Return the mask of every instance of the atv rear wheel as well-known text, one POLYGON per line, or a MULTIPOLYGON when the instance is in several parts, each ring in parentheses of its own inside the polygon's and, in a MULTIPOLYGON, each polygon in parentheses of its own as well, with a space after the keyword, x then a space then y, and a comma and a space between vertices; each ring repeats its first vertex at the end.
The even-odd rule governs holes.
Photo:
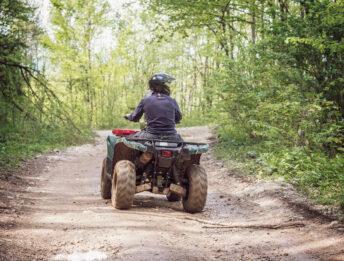
POLYGON ((168 194, 166 196, 168 201, 171 202, 175 202, 180 201, 180 196, 174 193, 170 192, 168 192, 168 194))
POLYGON ((117 162, 115 166, 112 182, 111 197, 112 204, 114 208, 121 209, 128 209, 132 206, 136 187, 136 178, 135 167, 133 163, 127 160, 122 160, 117 162))
POLYGON ((203 167, 196 165, 191 165, 187 170, 186 174, 187 174, 188 183, 186 195, 182 200, 184 211, 191 213, 201 212, 205 206, 207 195, 207 175, 203 167))
POLYGON ((107 168, 108 161, 106 157, 103 161, 102 167, 101 178, 101 195, 103 199, 110 199, 111 197, 111 180, 108 175, 107 172, 108 166, 107 168))

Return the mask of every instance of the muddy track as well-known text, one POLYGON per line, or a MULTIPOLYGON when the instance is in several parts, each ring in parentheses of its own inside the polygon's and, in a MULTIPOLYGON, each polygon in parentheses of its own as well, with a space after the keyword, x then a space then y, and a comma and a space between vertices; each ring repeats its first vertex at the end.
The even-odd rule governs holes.
MULTIPOLYGON (((2 201, 0 208, 0 260, 167 260, 344 260, 344 238, 342 228, 337 224, 309 214, 291 204, 288 192, 294 190, 288 185, 276 182, 248 181, 234 174, 223 166, 222 162, 215 160, 211 151, 203 156, 202 163, 208 173, 209 191, 206 208, 202 213, 192 215, 183 212, 180 203, 170 203, 162 196, 145 193, 136 195, 133 209, 126 211, 112 209, 110 202, 101 199, 99 189, 100 174, 102 160, 106 153, 105 138, 109 132, 101 131, 95 144, 73 147, 61 152, 39 157, 30 163, 20 177, 0 182, 0 194, 2 201)), ((205 127, 179 129, 184 139, 192 141, 209 142, 213 140, 209 129, 205 127)))

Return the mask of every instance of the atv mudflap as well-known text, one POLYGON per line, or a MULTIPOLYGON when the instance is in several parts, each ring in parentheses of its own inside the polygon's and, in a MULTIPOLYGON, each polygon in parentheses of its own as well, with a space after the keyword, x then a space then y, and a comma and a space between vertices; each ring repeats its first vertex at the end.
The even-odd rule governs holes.
POLYGON ((146 151, 147 149, 146 147, 139 143, 130 142, 125 139, 126 138, 119 137, 112 135, 111 135, 107 137, 107 160, 108 160, 110 164, 108 164, 108 173, 112 176, 115 164, 119 161, 122 160, 127 160, 132 161, 139 155, 141 151, 146 151))

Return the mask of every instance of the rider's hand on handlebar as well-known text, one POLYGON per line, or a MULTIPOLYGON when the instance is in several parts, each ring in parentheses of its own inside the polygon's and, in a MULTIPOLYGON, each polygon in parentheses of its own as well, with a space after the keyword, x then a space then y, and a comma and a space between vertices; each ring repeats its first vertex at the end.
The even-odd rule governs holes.
POLYGON ((128 115, 123 116, 124 119, 129 120, 131 120, 129 118, 130 114, 126 114, 128 115))

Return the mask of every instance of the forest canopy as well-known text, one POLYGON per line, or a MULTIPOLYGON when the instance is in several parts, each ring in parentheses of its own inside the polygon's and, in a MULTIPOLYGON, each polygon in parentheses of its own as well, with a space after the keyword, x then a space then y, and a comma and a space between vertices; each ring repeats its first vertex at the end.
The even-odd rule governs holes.
POLYGON ((322 203, 344 207, 343 142, 344 135, 343 116, 344 112, 343 59, 344 2, 332 0, 216 0, 212 1, 198 0, 186 1, 170 0, 126 1, 121 8, 116 1, 98 0, 49 0, 49 22, 43 26, 38 15, 41 7, 24 0, 0 0, 0 123, 0 164, 11 168, 21 159, 43 150, 83 142, 93 135, 91 130, 126 126, 122 116, 134 108, 147 90, 147 81, 154 72, 164 71, 174 75, 177 80, 172 86, 172 94, 180 104, 184 117, 184 125, 213 125, 218 136, 217 155, 236 162, 249 174, 272 178, 281 176, 322 203))

